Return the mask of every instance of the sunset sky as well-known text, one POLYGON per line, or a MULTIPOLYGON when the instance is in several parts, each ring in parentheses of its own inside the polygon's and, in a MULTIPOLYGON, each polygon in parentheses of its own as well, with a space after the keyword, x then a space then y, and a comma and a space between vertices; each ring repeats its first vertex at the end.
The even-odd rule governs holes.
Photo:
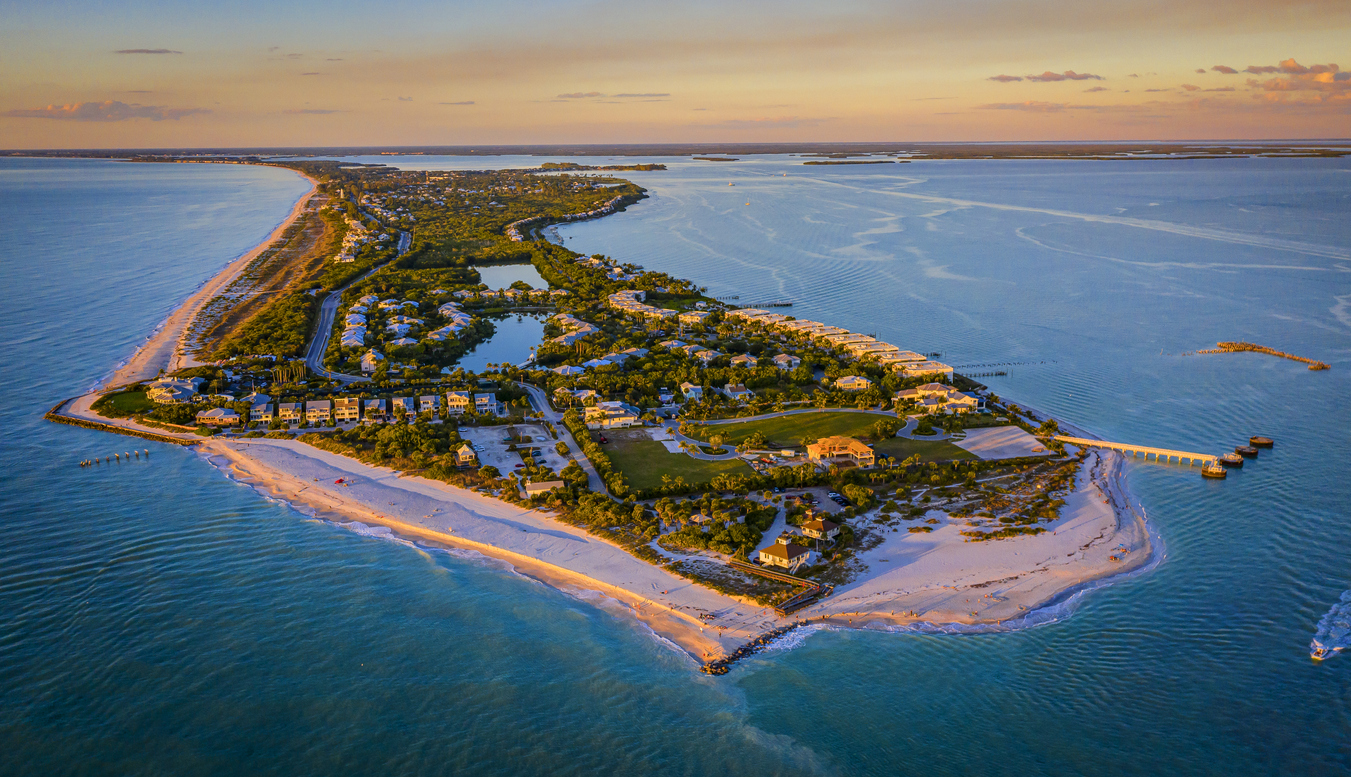
POLYGON ((975 0, 864 2, 564 2, 560 0, 447 2, 132 2, 0 2, 0 148, 504 144, 783 141, 910 141, 1326 138, 1351 136, 1351 2, 1344 0, 1179 1, 975 0))

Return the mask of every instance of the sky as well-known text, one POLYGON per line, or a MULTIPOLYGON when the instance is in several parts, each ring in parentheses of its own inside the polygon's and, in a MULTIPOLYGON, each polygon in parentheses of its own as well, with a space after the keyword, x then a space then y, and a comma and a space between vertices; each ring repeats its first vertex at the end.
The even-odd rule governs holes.
POLYGON ((0 0, 0 149, 83 148, 456 145, 558 143, 1160 140, 1345 138, 1351 135, 1351 70, 1338 67, 1351 48, 1351 1, 1345 0, 999 0, 860 0, 741 2, 503 0, 460 2, 255 2, 251 0, 98 2, 0 0))

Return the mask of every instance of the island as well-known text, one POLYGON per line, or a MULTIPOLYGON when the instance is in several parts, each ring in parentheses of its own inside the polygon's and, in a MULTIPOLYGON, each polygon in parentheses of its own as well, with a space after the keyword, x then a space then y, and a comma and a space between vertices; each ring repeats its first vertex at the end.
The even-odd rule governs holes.
POLYGON ((774 308, 741 308, 713 299, 695 282, 599 254, 583 255, 545 239, 548 226, 615 215, 642 202, 646 190, 624 179, 575 174, 577 170, 403 171, 380 165, 253 159, 304 175, 312 189, 265 244, 234 262, 179 307, 145 345, 99 389, 58 403, 48 419, 200 449, 208 461, 261 491, 366 535, 389 533, 432 547, 466 549, 510 563, 517 571, 633 616, 716 674, 790 630, 811 624, 884 629, 1003 628, 1036 621, 1039 612, 1106 578, 1143 567, 1153 555, 1149 529, 1122 484, 1122 454, 1092 445, 1092 434, 1002 398, 928 354, 774 308), (459 361, 510 315, 547 316, 543 338, 526 361, 466 371, 459 361), (479 271, 510 264, 529 265, 548 286, 489 287, 479 271))

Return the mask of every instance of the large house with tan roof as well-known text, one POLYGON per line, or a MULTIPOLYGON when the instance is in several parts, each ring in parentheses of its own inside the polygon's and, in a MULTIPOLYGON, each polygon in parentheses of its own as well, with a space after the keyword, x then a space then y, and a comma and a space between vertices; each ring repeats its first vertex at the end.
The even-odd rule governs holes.
POLYGON ((840 436, 833 436, 821 439, 807 446, 807 456, 809 461, 819 463, 852 463, 860 467, 872 467, 875 461, 874 451, 865 444, 855 438, 840 436))
POLYGON ((779 536, 774 544, 759 551, 758 556, 761 563, 766 566, 780 567, 791 573, 795 572, 803 566, 809 564, 813 555, 812 550, 792 542, 796 538, 792 535, 786 533, 779 536))

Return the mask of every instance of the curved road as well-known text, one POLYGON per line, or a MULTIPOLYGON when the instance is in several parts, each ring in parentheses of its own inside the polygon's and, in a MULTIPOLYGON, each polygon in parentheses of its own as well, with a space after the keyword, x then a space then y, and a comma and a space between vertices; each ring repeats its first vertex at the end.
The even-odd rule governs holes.
MULTIPOLYGON (((318 375, 344 383, 369 382, 370 378, 329 371, 323 367, 323 358, 329 342, 336 313, 343 294, 352 286, 374 274, 389 263, 386 262, 375 266, 365 273, 342 287, 331 292, 322 303, 317 328, 312 336, 305 360, 307 368, 318 375)), ((411 233, 403 230, 400 234, 396 257, 406 254, 411 244, 411 233)))
POLYGON ((586 473, 588 477, 588 487, 594 492, 608 495, 609 492, 594 467, 562 421, 562 414, 553 410, 546 393, 541 389, 528 383, 518 382, 515 384, 526 390, 535 409, 553 424, 559 435, 559 439, 567 443, 573 458, 586 473))

